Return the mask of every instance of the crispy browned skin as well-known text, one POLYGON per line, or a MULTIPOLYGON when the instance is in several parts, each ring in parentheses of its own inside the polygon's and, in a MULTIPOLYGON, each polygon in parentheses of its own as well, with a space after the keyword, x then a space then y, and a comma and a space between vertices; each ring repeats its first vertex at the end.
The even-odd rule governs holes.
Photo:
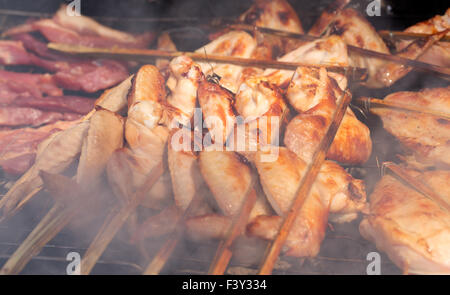
MULTIPOLYGON (((342 92, 333 79, 328 77, 325 69, 298 68, 288 89, 287 94, 288 99, 293 106, 301 113, 290 121, 286 129, 284 140, 285 145, 306 161, 309 161, 323 136, 325 135, 326 129, 330 122, 333 113, 336 107, 337 100, 342 97, 342 92)), ((357 119, 349 108, 345 115, 330 149, 327 155, 328 158, 343 163, 354 164, 363 163, 368 160, 371 153, 372 146, 369 129, 357 119)))
MULTIPOLYGON (((169 120, 175 119, 177 121, 183 124, 187 124, 193 115, 197 97, 197 90, 200 83, 204 78, 201 67, 190 58, 186 56, 180 56, 171 60, 169 64, 170 75, 167 81, 167 86, 170 91, 170 93, 167 98, 166 112, 171 113, 169 116, 169 120)), ((165 124, 170 126, 172 122, 166 122, 165 124)))
MULTIPOLYGON (((295 11, 286 0, 256 0, 250 8, 239 17, 239 20, 244 23, 256 26, 285 31, 296 33, 304 33, 302 25, 295 11)), ((269 55, 274 58, 286 53, 298 47, 301 42, 300 40, 282 38, 265 34, 258 34, 256 31, 255 35, 258 41, 257 54, 255 57, 261 58, 261 55, 265 56, 269 55)))
MULTIPOLYGON (((448 167, 450 164, 450 120, 423 113, 405 111, 400 109, 371 107, 371 111, 380 116, 383 122, 384 128, 390 133, 397 137, 409 153, 413 153, 413 160, 424 165, 443 165, 448 167)), ((402 104, 410 105, 427 110, 450 114, 450 87, 444 88, 426 89, 419 92, 398 92, 387 96, 384 101, 390 101, 402 104)))
POLYGON ((151 65, 145 65, 140 68, 133 78, 132 85, 131 89, 128 95, 128 107, 139 101, 151 101, 160 102, 164 100, 166 95, 165 88, 165 81, 163 77, 159 72, 157 68, 151 65))
POLYGON ((351 1, 352 0, 337 0, 332 2, 329 6, 327 6, 321 15, 310 29, 308 32, 308 35, 315 36, 320 36, 328 27, 334 20, 336 15, 346 7, 351 1))
MULTIPOLYGON (((236 96, 235 108, 245 123, 247 140, 262 145, 266 144, 278 146, 280 133, 286 123, 289 112, 287 105, 284 100, 281 89, 277 86, 271 83, 264 77, 259 76, 246 79, 241 85, 236 96)), ((250 151, 246 149, 244 153, 250 151)))
POLYGON ((248 24, 275 29, 288 31, 296 33, 303 33, 303 29, 300 21, 295 11, 286 0, 256 0, 254 4, 244 13, 240 16, 239 20, 248 24))
MULTIPOLYGON (((335 163, 327 161, 322 167, 318 177, 297 218, 294 226, 288 237, 284 249, 287 255, 300 257, 307 256, 315 256, 319 252, 321 243, 324 237, 329 216, 332 212, 334 221, 342 222, 352 220, 357 217, 358 212, 365 208, 365 193, 362 181, 354 179, 341 167, 335 163)), ((263 189, 271 205, 279 215, 283 215, 287 213, 295 197, 295 193, 306 168, 306 163, 300 159, 292 152, 285 148, 280 148, 278 158, 275 162, 267 162, 261 161, 261 151, 256 154, 255 162, 263 189)), ((281 216, 262 216, 257 217, 250 222, 247 228, 247 234, 270 240, 276 236, 282 220, 281 216)))
MULTIPOLYGON (((346 44, 343 39, 337 36, 332 36, 324 38, 318 39, 311 42, 307 42, 282 56, 277 60, 285 62, 296 62, 314 64, 322 64, 320 63, 333 64, 343 66, 348 66, 349 62, 346 44)), ((267 80, 281 88, 287 88, 295 72, 289 70, 271 69, 269 68, 265 70, 263 75, 267 78, 267 80)), ((339 79, 338 81, 341 88, 346 88, 346 79, 342 79, 343 84, 339 79)))
MULTIPOLYGON (((434 34, 445 30, 450 28, 450 7, 443 16, 437 15, 430 19, 416 24, 406 29, 405 32, 415 33, 434 34)), ((420 57, 419 60, 425 62, 438 65, 445 67, 450 67, 450 42, 439 42, 435 44, 420 57)), ((403 40, 397 44, 397 49, 401 50, 408 46, 412 41, 403 40)), ((447 33, 447 36, 450 36, 450 33, 447 33)))
MULTIPOLYGON (((197 53, 203 54, 227 56, 246 58, 250 58, 255 50, 257 44, 255 39, 249 34, 243 31, 231 31, 225 34, 224 34, 202 47, 196 50, 197 53)), ((245 67, 229 64, 209 62, 203 62, 199 64, 203 73, 207 76, 215 74, 221 78, 219 83, 223 87, 234 93, 237 91, 245 67)))
POLYGON ((212 139, 219 144, 224 144, 230 133, 233 129, 235 122, 235 115, 233 109, 234 99, 231 93, 217 84, 207 81, 203 81, 199 86, 197 96, 200 106, 202 110, 206 126, 209 130, 212 139))
MULTIPOLYGON (((169 135, 169 129, 159 124, 165 110, 161 103, 165 95, 165 90, 162 76, 156 67, 151 65, 144 65, 137 73, 135 79, 133 79, 133 89, 128 97, 129 104, 128 115, 125 127, 125 136, 129 149, 122 150, 125 154, 123 158, 131 168, 133 175, 133 184, 135 189, 141 186, 144 182, 148 174, 156 165, 162 161, 166 142, 169 135)), ((148 196, 144 201, 145 205, 151 207, 158 207, 166 201, 171 191, 170 176, 168 171, 158 180, 149 192, 148 196)))
MULTIPOLYGON (((358 12, 350 7, 337 13, 330 27, 329 34, 341 36, 347 44, 366 49, 386 54, 390 54, 389 50, 384 42, 370 23, 358 12)), ((376 88, 386 87, 391 85, 411 71, 412 68, 406 66, 381 59, 368 57, 352 52, 350 55, 350 63, 351 65, 367 69, 369 76, 368 80, 364 84, 369 87, 376 88)), ((436 36, 426 40, 426 43, 421 40, 417 40, 411 43, 401 51, 397 53, 398 56, 410 59, 417 59, 429 49, 440 37, 436 36)))
MULTIPOLYGON (((378 249, 386 252, 391 260, 406 273, 427 274, 450 274, 450 214, 430 199, 422 195, 392 176, 386 174, 377 185, 370 198, 370 214, 360 223, 360 232, 367 239, 375 243, 378 249)), ((430 171, 422 174, 417 172, 417 179, 424 182, 450 204, 450 193, 449 189, 450 171, 430 171)))

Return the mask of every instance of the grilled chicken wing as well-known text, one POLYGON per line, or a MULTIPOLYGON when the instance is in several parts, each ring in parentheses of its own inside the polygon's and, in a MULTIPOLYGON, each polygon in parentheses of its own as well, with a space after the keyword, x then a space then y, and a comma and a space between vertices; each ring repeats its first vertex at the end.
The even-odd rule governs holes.
POLYGON ((209 129, 209 133, 214 143, 220 146, 223 146, 234 127, 235 123, 235 115, 233 109, 234 99, 231 93, 227 90, 223 88, 218 84, 206 81, 203 81, 199 86, 197 94, 198 100, 204 116, 204 124, 209 129))
MULTIPOLYGON (((180 124, 187 124, 193 115, 197 99, 197 90, 201 81, 204 79, 201 66, 195 63, 188 56, 180 56, 174 59, 169 63, 170 75, 166 84, 170 91, 167 98, 167 105, 173 108, 173 112, 168 118, 174 117, 180 124)), ((171 123, 173 122, 168 122, 165 124, 172 128, 171 123)))
POLYGON ((121 148, 123 144, 123 126, 124 121, 122 117, 105 109, 101 109, 96 111, 91 118, 87 135, 83 143, 76 178, 76 182, 84 186, 90 186, 97 185, 102 174, 110 157, 115 150, 121 148))
MULTIPOLYGON (((381 108, 374 106, 370 110, 381 117, 385 129, 399 139, 405 149, 413 157, 406 157, 408 163, 413 165, 438 166, 448 167, 450 164, 450 122, 448 119, 434 116, 430 114, 421 113, 392 108, 381 108)), ((426 89, 419 92, 399 92, 388 95, 384 100, 417 107, 426 110, 450 114, 450 87, 444 88, 426 89)))
MULTIPOLYGON (((289 62, 298 62, 314 64, 332 64, 345 66, 349 63, 346 44, 340 37, 333 36, 306 43, 294 50, 277 59, 280 61, 289 62)), ((286 88, 289 84, 294 74, 294 71, 273 69, 266 69, 263 75, 272 83, 281 88, 286 88)), ((335 80, 339 81, 339 85, 342 89, 346 89, 346 79, 341 76, 335 80)))
POLYGON ((168 160, 168 165, 171 177, 172 186, 174 195, 175 203, 181 210, 186 210, 194 197, 198 192, 200 188, 203 184, 203 180, 200 171, 197 156, 193 151, 191 143, 194 139, 194 134, 189 130, 182 128, 172 133, 169 139, 167 156, 168 160))
MULTIPOLYGON (((450 274, 450 213, 442 208, 433 201, 392 176, 386 174, 377 185, 370 198, 370 214, 360 223, 360 232, 367 239, 375 243, 378 249, 386 252, 391 260, 406 273, 423 274, 450 274)), ((432 189, 450 204, 450 193, 448 184, 450 180, 450 172, 437 170, 423 173, 415 173, 418 180, 422 181, 432 189)))
MULTIPOLYGON (((133 81, 133 85, 128 98, 129 107, 127 120, 125 126, 125 138, 130 149, 125 149, 121 152, 129 154, 123 156, 133 173, 134 188, 139 188, 144 182, 149 172, 159 163, 163 160, 163 155, 169 134, 169 129, 159 124, 165 110, 161 103, 164 102, 165 95, 164 80, 156 67, 147 65, 140 68, 133 81)), ((159 208, 166 200, 171 191, 170 176, 167 172, 157 181, 150 191, 148 197, 144 200, 144 205, 159 208)))
MULTIPOLYGON (((347 44, 362 48, 387 54, 390 54, 389 50, 380 36, 368 21, 354 9, 348 8, 338 12, 330 26, 329 34, 341 36, 347 44)), ((411 67, 407 67, 403 65, 394 63, 381 59, 363 56, 356 53, 350 53, 350 65, 367 69, 369 77, 365 83, 368 87, 377 88, 386 87, 391 85, 411 71, 411 67)), ((416 40, 401 51, 396 54, 399 56, 411 59, 416 59, 424 53, 436 42, 443 36, 438 35, 429 38, 424 42, 421 40, 416 40)))
MULTIPOLYGON (((239 21, 250 25, 302 34, 304 32, 300 21, 295 11, 286 0, 256 0, 254 4, 245 12, 239 17, 239 21)), ((276 57, 292 50, 299 45, 300 41, 292 39, 284 39, 276 36, 262 35, 254 35, 261 40, 258 44, 265 45, 256 50, 261 54, 263 52, 269 52, 271 56, 276 57), (265 51, 263 48, 269 49, 265 51)))
POLYGON ((246 128, 247 136, 246 140, 266 145, 279 145, 279 139, 281 130, 281 126, 286 120, 288 116, 288 109, 281 91, 276 85, 269 83, 265 77, 253 77, 245 80, 240 86, 235 99, 235 108, 242 118, 246 128))
MULTIPOLYGON (((324 237, 330 212, 334 214, 334 220, 343 222, 353 220, 361 210, 365 209, 365 193, 362 181, 354 179, 340 166, 332 162, 327 161, 323 165, 316 181, 299 214, 296 219, 294 227, 288 236, 284 249, 287 255, 300 257, 305 256, 315 256, 319 252, 321 243, 324 237)), ((269 162, 261 161, 262 152, 258 152, 255 159, 255 164, 257 168, 261 183, 268 199, 275 211, 281 216, 287 213, 294 198, 296 190, 306 168, 307 164, 286 148, 280 147, 278 158, 276 162, 269 162)), ((247 227, 247 234, 269 240, 275 237, 283 219, 279 216, 258 216, 247 227)))
MULTIPOLYGON (((257 45, 255 39, 247 33, 243 31, 231 31, 217 38, 203 47, 199 48, 196 52, 203 54, 228 56, 246 58, 250 58, 252 55, 257 45)), ((201 69, 206 76, 214 74, 218 75, 220 78, 220 85, 235 94, 240 82, 244 67, 230 64, 217 64, 212 62, 210 63, 199 63, 201 69)))
MULTIPOLYGON (((300 114, 290 121, 286 129, 284 140, 285 145, 307 162, 313 155, 315 150, 325 133, 338 101, 342 96, 342 92, 335 81, 327 75, 326 69, 298 68, 289 86, 287 93, 288 99, 291 104, 300 114)), ((327 155, 328 158, 343 163, 355 164, 367 161, 371 153, 372 146, 369 129, 355 117, 352 111, 348 109, 339 128, 327 155)))
POLYGON ((254 4, 244 13, 240 16, 239 20, 243 22, 257 26, 298 33, 303 33, 303 29, 300 21, 295 11, 286 0, 256 0, 254 4))
MULTIPOLYGON (((428 20, 421 22, 410 27, 405 30, 405 32, 414 33, 434 34, 445 30, 450 29, 450 7, 443 16, 438 15, 428 20)), ((435 44, 420 57, 419 56, 419 60, 425 62, 438 65, 445 67, 450 67, 450 42, 439 42, 435 44)), ((410 41, 402 41, 397 44, 397 50, 401 51, 412 42, 410 41)), ((447 36, 450 36, 450 33, 447 33, 447 36)))

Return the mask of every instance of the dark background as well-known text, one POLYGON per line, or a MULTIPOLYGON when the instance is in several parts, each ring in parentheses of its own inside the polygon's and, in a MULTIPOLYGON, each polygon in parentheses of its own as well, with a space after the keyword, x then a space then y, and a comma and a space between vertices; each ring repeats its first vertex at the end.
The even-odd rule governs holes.
MULTIPOLYGON (((216 17, 236 17, 251 5, 252 0, 133 0, 81 0, 81 13, 90 16, 137 18, 168 17, 193 18, 198 19, 216 17)), ((369 17, 376 27, 388 28, 387 26, 394 28, 402 28, 413 24, 418 21, 427 19, 437 14, 443 14, 448 7, 448 1, 436 0, 421 1, 405 0, 382 0, 382 12, 380 17, 369 17)), ((18 1, 8 0, 0 0, 0 9, 9 9, 33 12, 54 13, 61 3, 70 3, 70 0, 22 0, 18 1)), ((311 0, 289 0, 299 15, 305 28, 309 28, 314 20, 332 0, 315 1, 311 0)), ((363 11, 372 0, 354 0, 351 5, 363 11)), ((125 26, 119 22, 117 26, 125 26)))

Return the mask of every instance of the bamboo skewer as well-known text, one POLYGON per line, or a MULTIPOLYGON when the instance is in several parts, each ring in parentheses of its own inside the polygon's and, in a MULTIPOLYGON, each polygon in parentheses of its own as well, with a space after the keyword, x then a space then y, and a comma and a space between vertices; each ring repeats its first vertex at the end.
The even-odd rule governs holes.
POLYGON ((450 120, 450 114, 433 110, 430 110, 418 107, 399 103, 391 101, 387 101, 374 98, 362 97, 355 100, 355 102, 360 104, 364 106, 368 110, 375 108, 393 108, 401 110, 409 111, 414 112, 426 114, 450 120))
MULTIPOLYGON (((358 47, 351 45, 347 45, 348 51, 359 55, 381 59, 393 62, 399 64, 412 67, 429 72, 431 72, 448 77, 450 77, 450 69, 448 68, 435 65, 394 55, 379 52, 358 47)), ((238 30, 255 31, 259 31, 263 33, 268 34, 274 35, 285 38, 297 39, 302 40, 309 41, 313 41, 319 38, 312 36, 284 31, 261 27, 243 24, 232 24, 227 27, 238 30)))
POLYGON ((365 69, 346 66, 342 66, 334 64, 313 64, 293 62, 285 62, 273 60, 267 60, 214 55, 193 52, 173 51, 167 51, 144 49, 108 48, 94 48, 90 47, 69 45, 56 43, 49 43, 48 46, 51 49, 70 54, 83 55, 83 56, 108 58, 137 61, 142 62, 151 62, 158 58, 162 58, 169 59, 184 55, 198 61, 207 62, 213 62, 231 64, 245 66, 250 66, 268 68, 273 68, 289 70, 295 70, 299 67, 324 67, 329 71, 344 73, 352 73, 354 81, 364 81, 367 77, 367 72, 365 69))
POLYGON ((66 208, 62 202, 57 202, 33 230, 8 260, 0 271, 0 275, 8 275, 19 274, 22 269, 23 269, 33 256, 37 255, 45 245, 71 221, 81 207, 81 206, 66 208))
POLYGON ((257 199, 257 195, 255 189, 252 189, 250 193, 246 196, 239 212, 234 218, 226 237, 220 244, 216 252, 215 258, 214 258, 209 270, 207 274, 214 275, 221 275, 225 272, 230 260, 231 260, 232 254, 231 247, 236 238, 241 234, 246 225, 248 221, 249 216, 255 204, 257 199))
POLYGON ((282 224, 274 241, 268 247, 258 271, 258 274, 265 275, 271 274, 277 259, 299 212, 302 207, 304 202, 308 196, 314 182, 319 172, 320 168, 326 157, 327 152, 333 141, 333 140, 351 100, 351 96, 347 91, 343 93, 343 97, 339 102, 326 133, 315 152, 312 160, 305 171, 305 175, 302 179, 296 191, 296 197, 292 204, 290 209, 284 218, 282 224))
POLYGON ((81 262, 81 274, 89 274, 104 251, 119 230, 126 221, 131 213, 132 213, 141 202, 155 182, 161 177, 164 172, 163 162, 161 162, 151 170, 145 182, 133 196, 126 205, 118 205, 108 216, 93 241, 84 255, 81 262))
MULTIPOLYGON (((407 32, 397 31, 382 30, 377 33, 383 37, 388 37, 393 39, 408 40, 412 40, 430 37, 431 36, 430 34, 418 33, 407 32)), ((450 36, 444 36, 444 37, 440 39, 440 42, 450 42, 450 36)))
POLYGON ((65 195, 58 191, 58 195, 54 195, 55 199, 55 203, 49 211, 16 250, 8 260, 0 271, 0 274, 17 274, 22 270, 32 257, 39 253, 43 247, 65 227, 80 211, 88 199, 92 197, 89 191, 83 191, 83 187, 72 187, 65 195))
POLYGON ((410 175, 401 167, 391 162, 387 162, 382 165, 387 168, 395 174, 399 178, 407 183, 420 193, 426 197, 430 199, 436 203, 442 208, 450 212, 450 205, 430 188, 420 180, 416 179, 410 175))

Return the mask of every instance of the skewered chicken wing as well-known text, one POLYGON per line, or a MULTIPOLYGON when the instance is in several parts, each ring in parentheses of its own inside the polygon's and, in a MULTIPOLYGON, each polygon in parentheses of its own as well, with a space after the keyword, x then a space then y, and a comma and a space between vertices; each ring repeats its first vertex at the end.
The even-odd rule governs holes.
MULTIPOLYGON (((274 1, 268 0, 256 0, 254 4, 238 18, 243 23, 266 28, 285 31, 302 34, 304 32, 300 21, 295 11, 286 0, 278 0, 274 1)), ((258 44, 262 46, 256 49, 258 56, 267 54, 272 57, 277 57, 296 48, 302 41, 291 39, 286 40, 275 36, 271 36, 255 33, 255 37, 259 40, 258 44)))
MULTIPOLYGON (((415 112, 392 108, 387 108, 372 106, 371 111, 381 117, 385 129, 399 139, 406 151, 413 156, 404 158, 409 164, 419 166, 443 166, 448 167, 450 164, 450 122, 448 119, 434 116, 430 114, 415 112)), ((384 100, 417 107, 421 109, 450 114, 450 87, 445 88, 426 89, 419 92, 410 92, 406 91, 394 93, 387 96, 384 100)))
MULTIPOLYGON (((405 32, 412 33, 417 33, 434 34, 445 30, 450 29, 450 7, 443 16, 438 15, 428 20, 421 22, 410 27, 405 30, 405 32)), ((450 67, 450 44, 447 42, 437 42, 418 59, 421 61, 442 66, 445 67, 450 67)), ((412 42, 410 41, 400 41, 397 46, 397 50, 401 51, 412 42)), ((450 33, 447 33, 447 36, 450 36, 450 33)))
MULTIPOLYGON (((170 75, 167 81, 167 86, 170 91, 167 98, 167 104, 173 108, 173 114, 169 115, 169 118, 173 117, 175 119, 180 123, 186 125, 190 120, 193 115, 197 97, 197 90, 200 83, 204 78, 200 65, 193 62, 189 57, 183 56, 179 56, 171 61, 169 65, 170 75)), ((172 122, 165 122, 171 129, 175 126, 171 126, 172 122)), ((165 110, 169 112, 171 110, 165 110)))
MULTIPOLYGON (((385 175, 377 185, 370 198, 370 214, 360 223, 360 232, 367 239, 375 243, 378 249, 386 252, 391 260, 406 273, 423 274, 450 274, 450 214, 436 203, 413 189, 393 176, 385 175)), ((426 184, 450 204, 450 193, 448 184, 450 180, 450 171, 437 171, 421 173, 413 172, 418 181, 422 181, 426 184)))
MULTIPOLYGON (((203 47, 199 48, 196 52, 208 55, 220 55, 245 58, 250 58, 257 45, 255 39, 247 33, 242 31, 231 31, 217 38, 203 47)), ((206 76, 214 74, 218 75, 220 78, 220 85, 233 93, 236 93, 244 68, 245 67, 228 64, 204 63, 199 63, 201 69, 206 76)))
MULTIPOLYGON (((286 129, 284 140, 285 145, 306 161, 309 161, 325 132, 338 101, 342 96, 342 92, 335 81, 327 75, 327 71, 323 68, 319 69, 305 68, 298 68, 289 86, 287 93, 288 100, 294 108, 301 113, 290 121, 286 129)), ((328 158, 343 163, 355 164, 367 161, 371 153, 372 146, 369 129, 355 117, 352 111, 348 109, 339 128, 327 155, 328 158)))
MULTIPOLYGON (((289 235, 284 249, 287 255, 294 256, 315 256, 319 252, 321 243, 324 237, 329 213, 334 213, 333 221, 345 222, 353 220, 361 210, 365 209, 365 193, 362 181, 354 179, 341 167, 335 163, 327 161, 323 165, 314 185, 301 210, 289 235)), ((255 164, 257 168, 261 183, 268 199, 275 211, 281 216, 287 213, 294 198, 296 190, 306 168, 306 163, 286 148, 280 147, 278 159, 274 162, 261 161, 262 152, 258 152, 255 159, 255 164)), ((247 234, 267 239, 273 239, 276 235, 283 219, 279 216, 258 216, 247 227, 247 234)))
MULTIPOLYGON (((391 54, 390 53, 385 43, 368 21, 354 9, 348 8, 337 13, 329 27, 331 28, 328 32, 328 34, 341 36, 347 44, 387 54, 391 54)), ((386 87, 391 85, 411 71, 412 68, 403 65, 390 62, 378 58, 361 56, 356 53, 350 53, 350 65, 367 69, 369 77, 365 85, 372 88, 377 88, 386 87)), ((416 40, 396 54, 410 59, 417 59, 423 54, 435 43, 444 35, 444 34, 428 37, 427 40, 416 40)))
POLYGON ((204 116, 204 122, 209 131, 210 136, 216 145, 223 146, 234 127, 235 121, 235 115, 233 109, 234 98, 230 92, 223 88, 218 84, 206 81, 203 81, 198 88, 197 97, 204 116))

